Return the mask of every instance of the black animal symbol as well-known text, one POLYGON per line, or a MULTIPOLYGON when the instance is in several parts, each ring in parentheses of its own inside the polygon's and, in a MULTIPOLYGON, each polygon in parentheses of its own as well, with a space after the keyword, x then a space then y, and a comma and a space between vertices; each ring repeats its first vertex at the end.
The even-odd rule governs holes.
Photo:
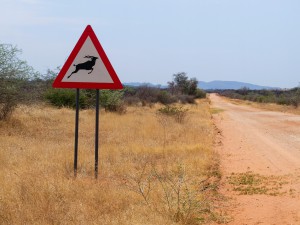
POLYGON ((70 78, 72 74, 76 73, 80 70, 90 70, 90 72, 88 74, 92 73, 94 65, 95 65, 96 59, 98 59, 98 57, 90 56, 88 55, 83 58, 89 58, 92 60, 86 61, 86 62, 75 65, 75 64, 72 66, 76 66, 75 71, 74 71, 66 78, 70 78))

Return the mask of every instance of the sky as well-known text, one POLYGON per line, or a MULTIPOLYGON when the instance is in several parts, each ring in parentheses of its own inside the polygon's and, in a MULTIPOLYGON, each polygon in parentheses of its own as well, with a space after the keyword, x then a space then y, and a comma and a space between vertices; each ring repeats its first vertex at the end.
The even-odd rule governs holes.
POLYGON ((147 82, 157 84, 165 84, 173 79, 173 74, 180 72, 186 72, 189 77, 194 77, 201 81, 223 80, 228 81, 238 81, 275 87, 290 88, 298 86, 300 81, 300 0, 153 0, 149 1, 133 0, 91 0, 87 1, 67 0, 0 0, 1 7, 0 20, 0 43, 12 44, 23 50, 21 58, 26 60, 29 64, 42 73, 46 73, 46 69, 53 69, 64 64, 86 26, 90 24, 95 32, 110 61, 122 82, 147 82))

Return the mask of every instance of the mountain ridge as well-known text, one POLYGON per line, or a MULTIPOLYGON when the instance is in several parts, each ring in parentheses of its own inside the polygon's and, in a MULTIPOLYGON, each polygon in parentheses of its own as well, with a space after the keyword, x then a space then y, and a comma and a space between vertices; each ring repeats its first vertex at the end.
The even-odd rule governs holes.
POLYGON ((208 82, 200 81, 198 83, 198 87, 205 90, 224 89, 231 89, 235 90, 243 88, 248 88, 252 90, 273 89, 281 89, 278 87, 274 87, 258 85, 244 82, 232 81, 226 81, 217 80, 208 82))
MULTIPOLYGON (((269 89, 267 90, 274 89, 282 89, 278 87, 263 86, 244 82, 232 81, 226 81, 216 80, 214 81, 207 82, 201 81, 198 82, 198 88, 200 88, 204 90, 214 90, 221 89, 219 90, 231 89, 235 90, 243 88, 248 88, 252 90, 256 90, 269 89)), ((161 88, 167 88, 167 85, 155 84, 150 83, 146 82, 127 82, 122 85, 134 87, 145 86, 161 88)))

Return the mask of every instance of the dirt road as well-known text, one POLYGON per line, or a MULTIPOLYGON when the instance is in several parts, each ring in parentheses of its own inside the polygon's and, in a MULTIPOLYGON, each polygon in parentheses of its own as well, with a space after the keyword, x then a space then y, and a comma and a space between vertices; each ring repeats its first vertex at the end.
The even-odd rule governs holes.
POLYGON ((221 168, 223 175, 223 180, 221 190, 226 196, 230 197, 229 204, 227 211, 232 217, 232 221, 228 224, 244 225, 265 224, 267 225, 300 224, 300 116, 278 112, 264 111, 244 105, 236 105, 212 93, 210 97, 215 112, 214 116, 214 120, 220 135, 216 149, 221 154, 221 168))

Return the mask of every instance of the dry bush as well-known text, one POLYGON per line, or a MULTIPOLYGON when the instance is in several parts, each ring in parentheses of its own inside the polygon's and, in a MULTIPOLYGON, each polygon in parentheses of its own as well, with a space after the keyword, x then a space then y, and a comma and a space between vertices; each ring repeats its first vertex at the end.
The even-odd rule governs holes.
POLYGON ((99 175, 98 180, 94 180, 94 110, 80 110, 78 175, 76 179, 73 178, 73 167, 74 111, 66 108, 56 109, 44 106, 36 107, 21 107, 17 109, 9 121, 0 121, 0 141, 1 145, 0 158, 0 224, 137 224, 200 224, 215 217, 214 211, 215 183, 211 182, 214 173, 210 172, 214 156, 212 149, 213 139, 213 129, 208 108, 208 102, 200 101, 198 105, 193 105, 189 110, 190 117, 188 122, 181 124, 171 120, 166 128, 166 137, 161 124, 157 121, 156 112, 159 107, 154 104, 153 108, 128 107, 126 115, 120 116, 114 113, 101 111, 100 118, 100 142, 99 175))
POLYGON ((126 104, 130 106, 138 106, 140 102, 140 99, 138 97, 134 96, 125 96, 124 100, 125 104, 126 104))
POLYGON ((139 173, 136 173, 132 176, 127 176, 125 179, 125 183, 128 188, 142 197, 144 201, 151 211, 155 212, 161 215, 167 215, 172 222, 179 222, 183 224, 196 224, 196 220, 200 220, 204 221, 206 216, 212 214, 213 203, 206 193, 206 191, 210 191, 211 188, 207 178, 204 179, 195 183, 195 179, 193 179, 187 175, 184 165, 178 165, 169 170, 165 168, 161 168, 148 162, 142 168, 139 173), (200 195, 203 198, 199 198, 200 195))

